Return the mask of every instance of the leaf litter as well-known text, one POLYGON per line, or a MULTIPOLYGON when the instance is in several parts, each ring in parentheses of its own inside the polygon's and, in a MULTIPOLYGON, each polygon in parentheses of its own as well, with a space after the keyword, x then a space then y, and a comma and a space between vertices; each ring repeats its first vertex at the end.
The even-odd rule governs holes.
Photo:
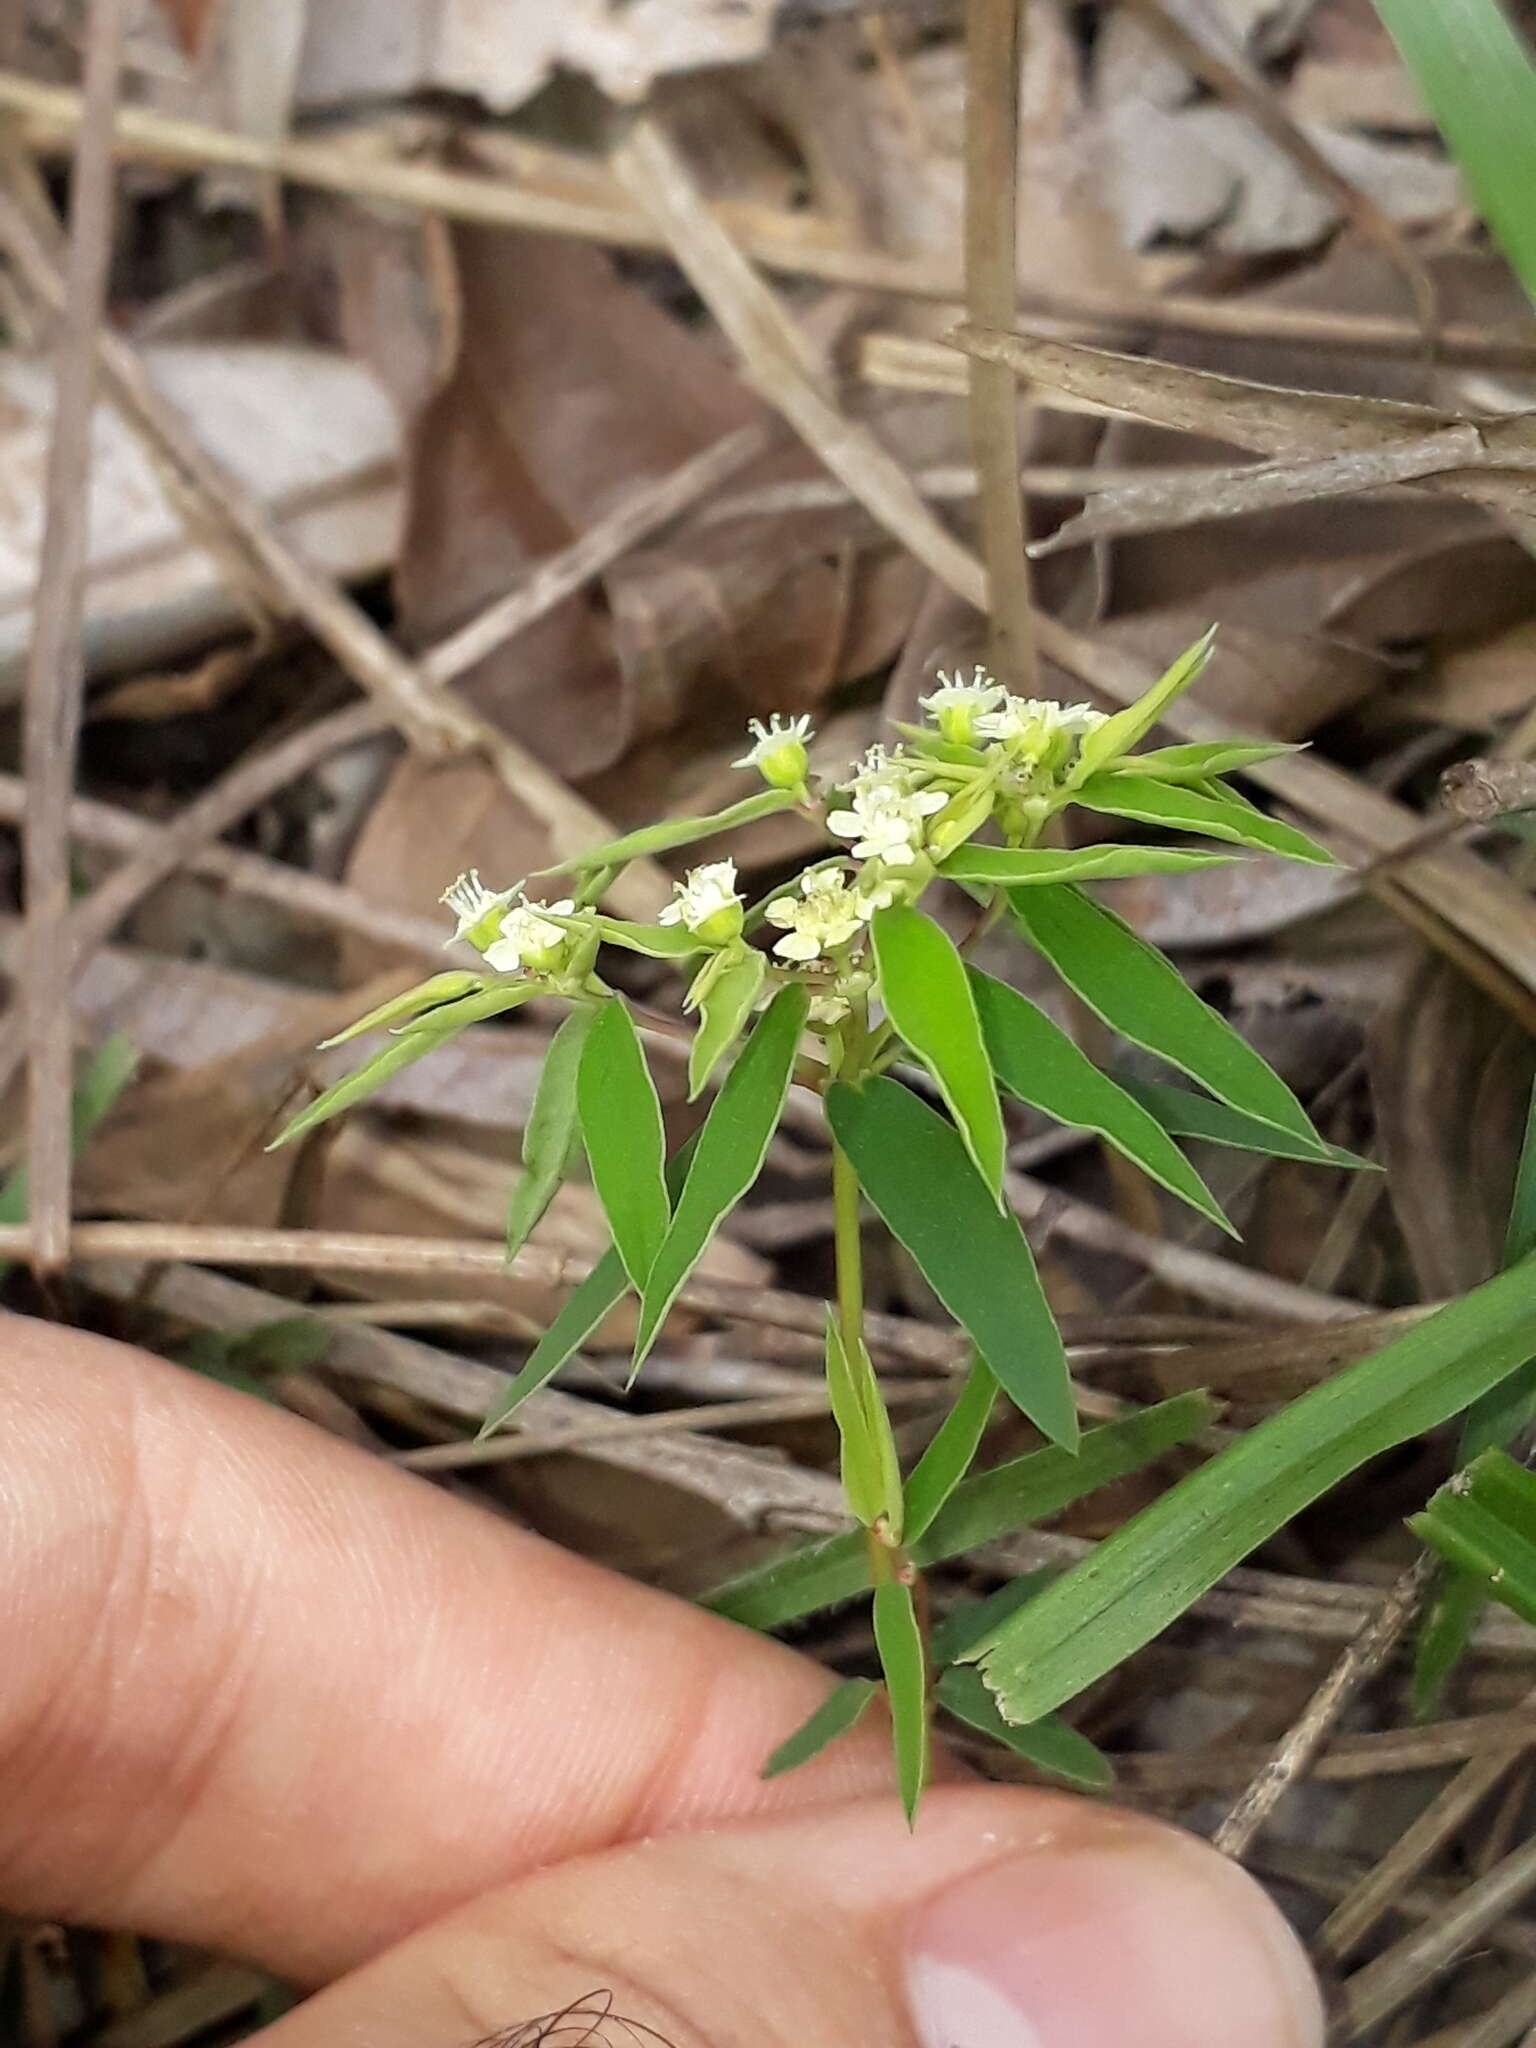
MULTIPOLYGON (((561 1456, 451 1462, 604 1243, 590 1186, 562 1188, 511 1270, 497 1270, 507 1186, 554 1018, 533 1006, 399 1076, 327 1142, 265 1155, 283 1113, 339 1072, 315 1041, 421 973, 441 887, 461 868, 529 875, 568 852, 566 799, 604 835, 729 804, 747 717, 810 712, 825 767, 850 759, 947 666, 986 660, 959 317, 966 124, 962 10, 936 0, 857 17, 827 0, 783 10, 655 0, 628 11, 410 7, 378 38, 355 6, 180 5, 139 10, 121 119, 142 122, 119 183, 114 316, 166 400, 255 503, 236 519, 106 387, 96 413, 85 602, 86 731, 71 827, 81 888, 96 888, 221 776, 371 687, 378 723, 192 845, 81 961, 73 1026, 80 1056, 125 1032, 141 1063, 78 1162, 75 1218, 159 1228, 163 1264, 134 1281, 83 1256, 50 1306, 181 1354, 198 1330, 266 1394, 368 1441, 429 1450, 487 1505, 673 1590, 698 1594, 828 1521, 836 1441, 823 1413, 695 1431, 691 1408, 815 1392, 829 1243, 819 1114, 795 1105, 738 1220, 716 1235, 660 1334, 653 1382, 624 1394, 632 1309, 593 1328, 565 1393, 525 1423, 570 1438, 561 1456), (443 729, 479 736, 439 752, 388 694, 421 675, 443 729), (218 1275, 256 1226, 308 1246, 236 1282, 218 1275), (339 611, 253 546, 260 527, 329 579, 339 611), (336 1335, 319 1357, 262 1347, 296 1313, 336 1335), (514 593, 528 598, 468 659, 442 651, 514 593), (601 1430, 643 1419, 618 1472, 601 1430), (653 88, 626 139, 603 95, 630 106, 653 88), (395 649, 384 690, 368 629, 395 649)), ((1016 334, 961 337, 1026 380, 1018 427, 1049 689, 1114 707, 1216 619, 1221 651, 1164 737, 1259 730, 1309 750, 1254 775, 1253 794, 1345 854, 1341 871, 1272 862, 1106 883, 1102 894, 1270 1059, 1331 1142, 1368 1155, 1380 1176, 1294 1168, 1184 1140, 1246 1242, 1122 1180, 1096 1139, 1008 1106, 1010 1191, 1057 1309, 1087 1420, 1205 1386, 1245 1432, 1494 1271, 1531 1068, 1536 929, 1518 799, 1484 813, 1439 807, 1445 770, 1518 792, 1536 741, 1535 321, 1479 225, 1414 86, 1365 0, 1084 9, 1035 0, 1022 89, 1016 334), (1438 831, 1417 861, 1372 863, 1438 831)), ((1120 1764, 1118 1795, 1208 1832, 1277 1753, 1291 1775, 1248 1858, 1309 1934, 1351 1899, 1385 1899, 1351 1961, 1360 2013, 1408 2007, 1408 2042, 1513 2010, 1525 1930, 1514 1900, 1480 1953, 1408 1968, 1400 1919, 1474 1885, 1484 1828, 1468 1806, 1396 1877, 1392 1843, 1472 1759, 1509 1756, 1502 1827, 1523 1836, 1536 1816, 1515 1765, 1536 1631, 1486 1618, 1441 1721, 1412 1736, 1405 1655, 1383 1652, 1316 1730, 1302 1712, 1415 1556, 1403 1522, 1451 1471, 1452 1445, 1430 1431, 1311 1506, 1068 1712, 1120 1764)), ((38 558, 51 318, 1 216, 0 679, 16 697, 38 558)), ((953 1613, 1019 1568, 1082 1555, 1205 1454, 1204 1443, 1057 1513, 1045 1529, 961 1553, 936 1578, 953 1613)), ((4 90, 26 147, 65 169, 80 127, 78 19, 33 0, 4 90)), ((892 1388, 964 1366, 915 1260, 895 1250, 871 1271, 875 1360, 892 1388)), ((239 2039, 263 2010, 253 1974, 157 1955, 134 1994, 142 2037, 173 2042, 190 1986, 200 2025, 239 2039)), ((665 962, 628 965, 671 1146, 697 1129, 665 962)), ((0 1995, 46 1971, 82 2042, 111 2025, 84 1937, 65 1953, 32 1945, 0 1995)), ((808 848, 794 820, 764 819, 736 846, 756 895, 808 848)), ((826 1616, 798 1636, 848 1679, 872 1675, 874 1645, 826 1616)), ((1039 1001, 1042 976, 1021 941, 991 936, 977 964, 1039 1001)), ((1030 1771, 982 1722, 952 1724, 955 1745, 998 1777, 1030 1771)), ((1027 1424, 1001 1417, 986 1440, 989 1463, 1037 1448, 1027 1424)), ((1123 1044, 1109 1054, 1123 1082, 1165 1087, 1171 1075, 1123 1044)), ((909 1449, 931 1435, 941 1403, 900 1409, 909 1449)), ((16 987, 19 929, 7 913, 0 962, 16 987)), ((1105 843, 1146 836, 1103 814, 1105 843)))

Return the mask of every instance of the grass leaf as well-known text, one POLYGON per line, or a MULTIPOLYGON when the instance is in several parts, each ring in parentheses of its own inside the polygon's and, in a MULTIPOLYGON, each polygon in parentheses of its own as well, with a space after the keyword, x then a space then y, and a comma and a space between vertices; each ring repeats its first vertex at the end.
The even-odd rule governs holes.
POLYGON ((976 1168, 994 1198, 1001 1205, 1006 1140, 999 1102, 965 965, 949 936, 931 919, 908 905, 893 905, 876 912, 870 926, 885 1008, 898 1033, 928 1068, 952 1114, 976 1168))
POLYGON ((1054 1709, 1140 1649, 1253 1550, 1364 1462, 1451 1419, 1536 1352, 1536 1277, 1528 1264, 1499 1275, 1271 1416, 1136 1516, 978 1649, 973 1649, 1007 1719, 1027 1723, 1054 1709))
POLYGON ((643 1290, 669 1226, 670 1210, 664 1180, 664 1131, 658 1095, 629 1012, 621 999, 604 1002, 585 1035, 578 1066, 577 1095, 581 1130, 594 1183, 624 1269, 637 1289, 643 1290))
POLYGON ((512 1260, 540 1221, 570 1169, 579 1138, 577 1111, 577 1078, 583 1045, 596 1013, 589 1005, 572 1009, 550 1042, 522 1142, 523 1171, 512 1191, 507 1224, 507 1258, 512 1260))
POLYGON ((1115 1031, 1181 1069, 1222 1101, 1316 1149, 1324 1144, 1290 1089, 1226 1021, 1196 995, 1172 964, 1105 908, 1073 887, 1010 891, 1012 916, 1025 937, 1053 964, 1064 981, 1115 1031))
POLYGON ((1019 1755, 1036 1769, 1080 1791, 1102 1795, 1114 1787, 1114 1769, 1109 1759, 1086 1737, 1057 1716, 1051 1714, 1023 1727, 1006 1721, 980 1672, 967 1665, 955 1665, 943 1673, 936 1688, 937 1701, 958 1719, 1019 1755))
POLYGON ((809 1001, 804 985, 792 982, 779 991, 757 1024, 709 1110, 672 1218, 643 1287, 643 1305, 634 1356, 637 1369, 653 1344, 672 1303, 727 1213, 755 1182, 784 1106, 809 1001))
POLYGON ((839 1684, 791 1736, 777 1747, 760 1770, 764 1781, 784 1775, 812 1761, 835 1741, 852 1731, 882 1689, 875 1681, 856 1677, 839 1684))
POLYGON ((1077 1420, 1063 1343, 1041 1287, 1032 1252, 1014 1213, 999 1211, 975 1171, 957 1130, 910 1091, 888 1077, 875 1077, 856 1090, 839 1082, 828 1091, 827 1108, 834 1135, 853 1163, 860 1185, 891 1231, 912 1255, 929 1284, 969 1336, 1012 1401, 1051 1439, 1072 1449, 1078 1441, 1077 1420))
MULTIPOLYGON (((907 1544, 917 1566, 926 1567, 1054 1516, 1113 1481, 1140 1470, 1205 1429, 1217 1412, 1207 1395, 1191 1392, 1088 1431, 1075 1455, 1054 1447, 1033 1452, 961 1481, 924 1532, 907 1544)), ((857 1530, 818 1540, 733 1578, 706 1597, 704 1605, 730 1619, 758 1630, 774 1629, 869 1590, 866 1538, 857 1530)))
POLYGON ((1376 0, 1379 13, 1473 191, 1484 218, 1528 296, 1536 302, 1536 71, 1529 49, 1496 0, 1376 0))
POLYGON ((1000 1084, 1018 1099, 1070 1126, 1093 1130, 1158 1182, 1233 1236, 1237 1235, 1210 1191, 1158 1120, 1127 1092, 1095 1066, 1064 1031, 1022 994, 973 968, 971 977, 989 1055, 1000 1084))

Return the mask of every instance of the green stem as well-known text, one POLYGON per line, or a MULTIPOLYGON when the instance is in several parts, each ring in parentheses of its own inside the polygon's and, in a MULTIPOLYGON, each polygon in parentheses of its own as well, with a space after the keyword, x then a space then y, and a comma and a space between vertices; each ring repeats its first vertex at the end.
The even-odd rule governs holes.
POLYGON ((862 1340, 864 1304, 859 1188, 853 1164, 841 1147, 834 1142, 832 1163, 837 1306, 840 1331, 850 1354, 862 1340))

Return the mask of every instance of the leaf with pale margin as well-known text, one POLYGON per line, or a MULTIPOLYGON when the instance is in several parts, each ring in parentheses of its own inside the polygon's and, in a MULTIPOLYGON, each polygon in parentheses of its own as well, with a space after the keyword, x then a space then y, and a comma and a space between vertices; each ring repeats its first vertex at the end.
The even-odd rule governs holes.
POLYGON ((515 1257, 547 1210, 571 1168, 579 1142, 577 1084, 581 1053, 596 1011, 584 1005, 571 1011, 551 1040, 522 1139, 523 1171, 513 1189, 507 1221, 507 1259, 515 1257))
POLYGON ((884 1518, 895 1541, 901 1540, 905 1520, 898 1459, 888 1416, 866 1346, 859 1337, 850 1350, 840 1329, 836 1311, 829 1304, 826 1311, 825 1349, 828 1396, 839 1435, 841 1477, 850 1512, 868 1529, 884 1518))
MULTIPOLYGON (((611 1246, 568 1298, 520 1370, 496 1398, 478 1432, 477 1442, 491 1436, 529 1396, 540 1389, 558 1372, 621 1301, 630 1284, 617 1251, 611 1246)), ((674 1201, 681 1188, 698 1137, 695 1132, 667 1164, 666 1181, 669 1198, 674 1201)))
POLYGON ((1306 834, 1224 792, 1216 795, 1204 789, 1162 782, 1144 774, 1121 772, 1095 775, 1073 790, 1073 801, 1084 808, 1173 831, 1181 831, 1232 842, 1300 862, 1336 867, 1334 856, 1306 834))
POLYGON ((327 1089, 293 1119, 266 1148, 270 1152, 291 1143, 372 1094, 395 1073, 443 1045, 467 1027, 514 1009, 541 991, 532 983, 499 983, 435 1008, 415 1021, 362 1066, 327 1089))
POLYGON ((1491 1280, 1267 1418, 1132 1519, 982 1646, 972 1650, 1007 1719, 1027 1723, 1059 1706, 1145 1646, 1231 1569, 1367 1460, 1443 1425, 1536 1354, 1536 1272, 1528 1262, 1491 1280))
POLYGON ((377 1029, 391 1028, 404 1021, 418 1018, 423 1012, 466 996, 484 986, 484 976, 468 971, 451 971, 436 975, 383 1003, 338 1033, 319 1043, 319 1050, 328 1050, 377 1029))
POLYGON ((594 1184, 624 1267, 634 1285, 643 1291, 669 1226, 670 1212, 664 1181, 665 1138, 659 1099, 634 1026, 624 1002, 615 999, 603 1004, 584 1037, 578 1068, 577 1095, 581 1131, 594 1184))
POLYGON ((795 806, 799 798, 793 790, 768 789, 714 814, 668 820, 639 829, 585 851, 570 860, 537 873, 539 878, 570 872, 620 866, 633 859, 659 854, 741 827, 795 806))
POLYGON ((885 1679, 891 1717, 898 1786, 909 1825, 913 1824, 929 1772, 930 1758, 926 1658, 910 1585, 890 1581, 873 1589, 873 1620, 876 1645, 885 1679))
POLYGON ((694 1101, 702 1092, 719 1061, 734 1044, 748 1021, 763 983, 767 964, 762 953, 748 948, 739 960, 727 962, 713 977, 699 1003, 700 1020, 689 1054, 689 1100, 694 1101))
POLYGON ((834 1742, 853 1730, 882 1689, 872 1679, 852 1678, 838 1685, 805 1722, 770 1755, 759 1774, 765 1781, 784 1775, 812 1761, 834 1742))
MULTIPOLYGON (((1215 1418, 1216 1408, 1206 1394, 1188 1393, 1086 1432, 1076 1455, 1055 1447, 1039 1450, 962 1480, 921 1536, 907 1544, 914 1564, 926 1567, 1055 1516, 1113 1481, 1141 1470, 1172 1449, 1198 1435, 1215 1418)), ((867 1544, 862 1532, 848 1532, 811 1543, 731 1579, 708 1596, 703 1604, 735 1622, 769 1631, 857 1596, 869 1588, 867 1544)))
POLYGON ((1093 1130, 1161 1185, 1185 1201, 1230 1235, 1237 1235, 1208 1188, 1155 1118, 1095 1065, 1047 1015, 1017 991, 973 968, 970 972, 989 1056, 1001 1086, 1018 1099, 1069 1126, 1093 1130))
POLYGON ((1191 872, 1232 863, 1234 856, 1189 850, 1110 845, 1074 849, 1006 848, 970 844, 940 864, 939 873, 956 881, 1014 886, 1133 877, 1147 874, 1191 872))
POLYGON ((999 1210, 976 1173, 956 1129, 900 1083, 876 1076, 857 1089, 836 1082, 825 1099, 834 1135, 854 1165, 861 1187, 894 1235, 906 1247, 940 1300, 965 1330, 1012 1401, 1051 1439, 1072 1449, 1078 1442, 1076 1410, 1062 1341, 1039 1281, 1032 1252, 1013 1212, 999 1210))
POLYGON ((973 1359, 959 1395, 907 1479, 904 1494, 903 1534, 909 1545, 924 1534, 967 1473, 981 1443, 995 1405, 999 1385, 985 1361, 978 1356, 973 1359))
POLYGON ((780 990, 758 1022, 710 1108, 673 1215, 643 1287, 643 1302, 634 1355, 636 1370, 647 1355, 674 1300, 724 1218, 757 1179, 784 1106, 809 1001, 803 984, 792 982, 780 990))
POLYGON ((1196 680, 1211 659, 1217 629, 1214 625, 1200 639, 1180 655, 1140 699, 1082 735, 1078 759, 1068 785, 1079 782, 1128 753, 1157 722, 1169 703, 1196 680))
POLYGON ((1193 991, 1171 963, 1104 907, 1070 886, 1011 891, 1009 899, 1013 919, 1022 933, 1081 998, 1112 1029, 1184 1071, 1221 1100, 1317 1149, 1324 1144, 1289 1087, 1225 1020, 1193 991))
POLYGON ((1148 1082, 1127 1077, 1118 1084, 1173 1137, 1188 1137, 1268 1156, 1312 1164, 1325 1164, 1349 1170, 1380 1170, 1375 1162, 1325 1141, 1308 1142, 1277 1130, 1274 1126, 1223 1103, 1170 1084, 1148 1082))
POLYGON ((879 909, 870 923, 884 1007, 899 1035, 926 1065, 951 1112, 967 1150, 987 1188, 1000 1205, 1006 1146, 1001 1110, 965 966, 953 942, 934 921, 906 904, 879 909))

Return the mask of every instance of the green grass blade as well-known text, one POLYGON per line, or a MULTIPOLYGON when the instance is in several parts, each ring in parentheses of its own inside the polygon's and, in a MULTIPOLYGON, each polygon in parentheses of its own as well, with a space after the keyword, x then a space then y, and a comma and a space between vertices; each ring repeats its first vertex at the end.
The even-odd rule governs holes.
POLYGON ((993 1637, 976 1655, 1007 1719, 1026 1722, 1050 1712, 1140 1649, 1253 1550, 1361 1464, 1396 1445, 1436 1428, 1468 1406, 1536 1351, 1536 1273, 1526 1265, 1498 1276, 1271 1416, 1137 1516, 993 1637))
POLYGON ((999 1082, 1010 1094, 1069 1126, 1095 1131, 1147 1174, 1229 1234, 1237 1235, 1206 1185, 1156 1118, 1113 1080, 1099 1070, 1062 1029, 1019 992, 973 968, 971 976, 988 1052, 999 1082))
POLYGON ((578 1068, 577 1095, 581 1131, 594 1184, 625 1271, 636 1288, 643 1291, 671 1221, 664 1177, 665 1137, 658 1095, 625 1003, 616 999, 604 1003, 585 1035, 578 1068))
POLYGON ((1489 1450, 1434 1495, 1423 1512, 1410 1520, 1410 1527, 1462 1575, 1474 1581, 1485 1596, 1497 1599, 1528 1621, 1536 1622, 1536 1477, 1500 1450, 1489 1450))
POLYGON ((890 1582, 874 1588, 873 1619, 876 1644, 885 1678, 892 1722, 893 1744, 899 1790, 909 1825, 913 1824, 929 1772, 930 1746, 925 1652, 910 1585, 890 1582))
POLYGON ((857 1089, 835 1083, 826 1099, 834 1136, 853 1163, 862 1189, 893 1233, 912 1255, 927 1281, 976 1346, 1010 1399, 1053 1441, 1075 1448, 1079 1431, 1063 1344, 1039 1280, 1034 1258, 1015 1214, 997 1209, 952 1124, 889 1077, 876 1077, 857 1089))
POLYGON ((838 1685, 805 1722, 770 1755, 760 1773, 765 1781, 784 1775, 812 1761, 834 1742, 853 1730, 882 1689, 875 1681, 854 1677, 838 1685))
POLYGON ((792 983, 782 988, 759 1020, 709 1111, 672 1218, 644 1283, 642 1312, 635 1350, 636 1368, 648 1353, 675 1298, 725 1216, 757 1179, 784 1106, 809 1001, 803 984, 792 983))
POLYGON ((1084 808, 1165 829, 1224 840, 1301 862, 1337 866, 1334 856, 1304 833, 1240 801, 1180 784, 1166 784, 1146 774, 1122 772, 1092 776, 1073 792, 1073 801, 1084 808))
POLYGON ((522 1142, 523 1171, 511 1195, 507 1227, 507 1258, 514 1258, 542 1218, 569 1171, 579 1138, 577 1112, 577 1077, 583 1045, 596 1013, 590 1007, 574 1008, 555 1033, 546 1056, 522 1142))
POLYGON ((876 912, 871 927, 883 1001, 895 1029, 928 1068, 952 1114, 967 1150, 987 1187, 1001 1206, 1006 1140, 1000 1106, 965 965, 949 936, 930 918, 907 905, 894 905, 876 912))
POLYGON ((978 1356, 973 1360, 959 1395, 907 1480, 904 1492, 903 1536, 909 1544, 922 1537, 965 1476, 979 1448, 995 1406, 998 1384, 988 1365, 978 1356))
POLYGON ((765 955, 749 948, 740 959, 724 966, 714 977, 699 1004, 700 1020, 689 1054, 689 1101, 699 1097, 720 1059, 729 1051, 746 1025, 763 984, 766 968, 765 955))
POLYGON ((1172 1085, 1128 1079, 1118 1084, 1172 1136, 1193 1138, 1270 1156, 1314 1164, 1326 1164, 1350 1170, 1378 1170, 1374 1162, 1317 1138, 1307 1141, 1278 1130, 1275 1126, 1210 1098, 1172 1085))
POLYGON ((1023 1727, 1004 1720, 981 1673, 972 1667, 957 1664, 944 1672, 936 1688, 937 1701, 958 1719, 1011 1750, 1040 1771, 1080 1791, 1103 1795, 1114 1787, 1114 1765, 1090 1740, 1053 1714, 1023 1727))
MULTIPOLYGON (((1206 1395, 1192 1392, 1088 1431, 1075 1455, 1054 1447, 1034 1452, 963 1480, 908 1551, 917 1565, 926 1567, 1052 1517, 1106 1485, 1141 1470, 1209 1425, 1217 1411, 1206 1395)), ((747 1627, 770 1631, 869 1590, 867 1544, 861 1530, 807 1544, 732 1579, 705 1598, 706 1607, 747 1627)))
MULTIPOLYGON (((89 1059, 74 1086, 71 1103, 71 1131, 72 1155, 78 1159, 98 1125, 104 1120, 136 1072, 139 1052, 124 1035, 110 1036, 89 1059)), ((17 1227, 29 1220, 30 1180, 24 1164, 8 1174, 0 1185, 0 1224, 17 1227)), ((0 1280, 14 1270, 15 1261, 0 1261, 0 1280)))
POLYGON ((1012 916, 1025 937, 1052 963, 1065 982, 1115 1031, 1181 1069, 1222 1101, 1316 1149, 1323 1143, 1291 1090, 1223 1018, 1199 998, 1169 961, 1139 938, 1111 912, 1075 888, 1010 891, 1012 916))
POLYGON ((1158 873, 1185 873, 1230 863, 1235 856, 1191 850, 1111 845, 1075 849, 1009 848, 968 844, 940 864, 939 872, 955 881, 1024 886, 1064 881, 1076 882, 1133 877, 1158 873))
POLYGON ((1536 301, 1536 70, 1527 44, 1515 31, 1497 0, 1377 0, 1378 11, 1468 182, 1489 227, 1529 297, 1536 301))

